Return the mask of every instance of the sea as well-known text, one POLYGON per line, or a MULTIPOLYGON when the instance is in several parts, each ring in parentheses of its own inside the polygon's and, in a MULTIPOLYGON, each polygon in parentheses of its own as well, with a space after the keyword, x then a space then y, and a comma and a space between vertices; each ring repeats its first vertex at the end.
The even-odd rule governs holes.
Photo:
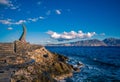
POLYGON ((63 81, 66 82, 120 82, 120 47, 73 47, 57 46, 50 46, 46 47, 49 51, 57 53, 68 57, 69 59, 68 63, 73 64, 71 65, 77 66, 78 61, 79 62, 83 64, 82 68, 81 66, 80 68, 80 72, 74 72, 73 77, 67 78, 63 81))

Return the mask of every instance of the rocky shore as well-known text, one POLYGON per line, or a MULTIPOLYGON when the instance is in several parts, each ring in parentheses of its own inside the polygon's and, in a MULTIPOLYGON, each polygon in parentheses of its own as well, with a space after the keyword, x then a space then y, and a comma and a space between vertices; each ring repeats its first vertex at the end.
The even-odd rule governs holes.
MULTIPOLYGON (((64 79, 72 76, 73 75, 73 71, 77 71, 77 69, 65 62, 69 59, 67 57, 54 53, 51 52, 46 49, 45 48, 45 47, 38 45, 32 45, 28 43, 25 43, 24 46, 27 45, 27 49, 25 46, 22 50, 22 47, 20 52, 20 49, 18 53, 8 54, 0 54, 0 76, 3 76, 1 77, 0 78, 0 82, 10 82, 8 81, 15 82, 56 82, 62 79, 64 79)), ((19 43, 20 43, 20 41, 16 42, 19 43)), ((19 48, 21 46, 20 44, 19 48)))

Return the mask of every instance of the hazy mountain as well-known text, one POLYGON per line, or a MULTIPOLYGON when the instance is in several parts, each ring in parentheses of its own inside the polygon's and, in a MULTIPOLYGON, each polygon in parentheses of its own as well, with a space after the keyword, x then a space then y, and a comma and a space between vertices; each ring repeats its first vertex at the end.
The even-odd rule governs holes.
POLYGON ((120 46, 120 39, 112 38, 107 38, 102 41, 109 46, 120 46))
POLYGON ((74 42, 69 43, 73 46, 107 46, 104 42, 96 39, 91 39, 93 40, 86 40, 74 42))
POLYGON ((47 46, 120 46, 120 39, 111 38, 107 38, 102 41, 97 39, 85 40, 73 42, 66 43, 58 44, 47 44, 47 46))

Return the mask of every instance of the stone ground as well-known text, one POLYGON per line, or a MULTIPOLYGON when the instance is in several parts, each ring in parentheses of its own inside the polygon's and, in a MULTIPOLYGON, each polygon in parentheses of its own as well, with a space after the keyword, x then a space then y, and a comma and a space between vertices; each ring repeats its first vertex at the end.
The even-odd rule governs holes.
POLYGON ((11 76, 11 72, 9 71, 0 70, 0 82, 10 82, 11 76))

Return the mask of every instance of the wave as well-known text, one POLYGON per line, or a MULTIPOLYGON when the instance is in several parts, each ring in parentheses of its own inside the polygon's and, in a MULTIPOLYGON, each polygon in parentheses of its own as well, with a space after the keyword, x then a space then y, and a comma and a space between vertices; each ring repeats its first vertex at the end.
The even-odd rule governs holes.
POLYGON ((93 59, 93 61, 101 64, 102 65, 106 65, 104 66, 108 65, 106 66, 111 66, 114 67, 112 66, 116 67, 120 67, 120 65, 118 64, 113 63, 109 62, 106 62, 95 59, 93 59))

